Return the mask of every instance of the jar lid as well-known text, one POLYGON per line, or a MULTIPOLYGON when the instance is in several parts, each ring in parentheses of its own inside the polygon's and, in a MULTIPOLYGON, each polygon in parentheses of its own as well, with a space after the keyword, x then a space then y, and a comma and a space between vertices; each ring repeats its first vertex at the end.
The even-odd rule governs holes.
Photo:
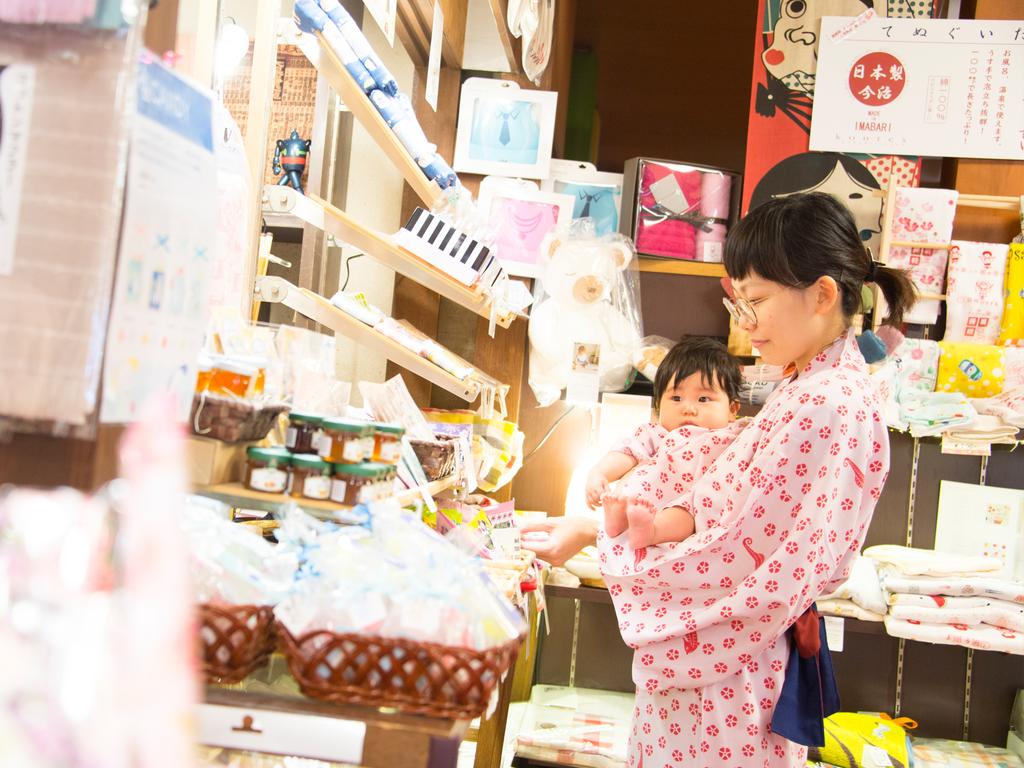
POLYGON ((371 469, 369 470, 374 473, 373 477, 378 477, 397 473, 395 465, 378 462, 365 462, 363 465, 371 469))
POLYGON ((324 417, 316 414, 295 411, 291 411, 288 416, 289 420, 298 423, 304 423, 318 425, 324 421, 324 417))
POLYGON ((405 433, 405 429, 402 425, 391 423, 375 423, 371 426, 378 432, 400 436, 405 433))
POLYGON ((364 434, 368 430, 370 425, 364 422, 353 421, 345 419, 327 417, 322 420, 322 424, 323 428, 338 431, 364 434))
POLYGON ((330 470, 331 466, 329 462, 325 461, 315 454, 294 454, 292 457, 292 464, 294 467, 324 471, 330 470))
POLYGON ((255 376, 258 372, 258 368, 246 362, 236 358, 219 357, 213 361, 212 368, 216 370, 221 370, 237 374, 249 376, 255 376))
POLYGON ((276 447, 256 447, 255 446, 247 448, 247 454, 248 458, 258 461, 267 462, 273 462, 286 465, 290 464, 293 457, 287 449, 276 447))
POLYGON ((379 466, 372 463, 348 464, 340 464, 334 464, 334 473, 337 475, 347 475, 370 479, 375 479, 380 472, 374 467, 379 466))

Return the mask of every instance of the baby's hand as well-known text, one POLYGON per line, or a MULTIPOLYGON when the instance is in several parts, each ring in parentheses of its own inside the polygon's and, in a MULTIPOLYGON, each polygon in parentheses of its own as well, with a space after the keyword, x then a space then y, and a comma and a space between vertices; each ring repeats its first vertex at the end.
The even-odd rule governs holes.
POLYGON ((608 491, 608 482, 605 476, 599 472, 593 471, 588 476, 586 487, 586 496, 587 504, 592 508, 596 508, 601 505, 602 496, 608 491))

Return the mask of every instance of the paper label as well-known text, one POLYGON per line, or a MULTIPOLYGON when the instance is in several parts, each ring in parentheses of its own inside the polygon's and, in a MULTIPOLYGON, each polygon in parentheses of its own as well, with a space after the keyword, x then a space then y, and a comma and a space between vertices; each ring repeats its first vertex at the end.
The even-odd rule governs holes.
POLYGON ((256 490, 274 493, 280 493, 284 492, 287 486, 288 475, 284 470, 272 468, 260 468, 252 470, 250 480, 250 487, 256 490))
POLYGON ((303 495, 306 497, 321 500, 326 500, 331 496, 332 486, 332 481, 329 476, 319 475, 320 476, 311 475, 306 478, 303 484, 303 495))
POLYGON ((893 765, 891 759, 885 749, 869 744, 865 744, 862 751, 861 764, 865 768, 888 768, 893 765))
POLYGON ((365 443, 361 440, 346 440, 342 453, 343 460, 348 463, 357 463, 362 461, 365 455, 365 443))
POLYGON ((518 528, 496 528, 491 530, 491 541, 495 548, 504 559, 514 559, 519 553, 521 548, 520 543, 520 532, 518 528))
POLYGON ((707 242, 703 244, 702 261, 707 262, 718 263, 722 262, 724 253, 722 242, 707 242))
POLYGON ((842 652, 844 648, 844 639, 845 621, 842 617, 824 616, 827 646, 831 652, 842 652))
POLYGON ((285 446, 290 449, 294 448, 296 443, 298 430, 294 427, 288 427, 287 432, 286 430, 285 446))
POLYGON ((690 205, 674 174, 670 174, 649 185, 649 189, 657 204, 666 208, 674 214, 681 214, 689 210, 690 205))
POLYGON ((431 40, 425 89, 425 99, 436 112, 437 108, 441 65, 444 19, 439 0, 435 0, 433 8, 433 19, 431 40))
POLYGON ((347 491, 347 482, 336 478, 332 480, 330 494, 330 499, 340 504, 344 504, 347 491))
POLYGON ((386 442, 382 444, 380 452, 380 458, 382 462, 394 464, 400 460, 401 452, 401 441, 394 442, 386 442))
POLYGON ((566 396, 566 402, 581 404, 598 404, 600 384, 600 345, 582 342, 573 342, 572 346, 573 354, 571 370, 567 385, 566 396))
POLYGON ((15 246, 20 208, 22 183, 28 154, 27 148, 32 110, 35 75, 35 67, 22 64, 5 64, 0 61, 0 177, 3 181, 0 185, 0 275, 9 275, 13 272, 15 246))
POLYGON ((991 456, 991 444, 985 442, 956 440, 944 435, 941 441, 941 453, 953 455, 982 456, 991 456))
POLYGON ((365 5, 385 36, 390 46, 394 47, 394 40, 396 24, 397 0, 365 0, 365 5))

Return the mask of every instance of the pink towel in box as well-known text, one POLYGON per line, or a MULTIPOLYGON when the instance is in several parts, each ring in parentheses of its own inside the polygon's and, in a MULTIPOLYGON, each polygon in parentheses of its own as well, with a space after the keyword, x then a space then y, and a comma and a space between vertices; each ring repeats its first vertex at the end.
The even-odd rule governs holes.
POLYGON ((698 229, 690 222, 657 214, 659 201, 676 214, 692 214, 699 216, 702 174, 699 170, 677 171, 667 166, 656 163, 646 162, 643 166, 640 186, 639 203, 641 208, 638 212, 635 239, 638 253, 671 258, 694 260, 697 256, 696 242, 698 229), (669 202, 667 190, 672 190, 672 180, 678 185, 678 192, 669 202))
MULTIPOLYGON (((896 194, 892 231, 892 241, 932 243, 950 243, 958 194, 957 190, 909 188, 899 190, 896 194)), ((889 265, 909 270, 920 293, 941 294, 947 263, 947 250, 897 247, 890 250, 887 260, 889 265)), ((906 322, 918 324, 934 324, 938 318, 940 303, 936 300, 917 301, 905 318, 906 322)))
POLYGON ((962 341, 983 344, 995 344, 999 336, 1004 304, 1003 289, 1009 247, 1005 244, 954 241, 949 258, 946 330, 943 341, 957 342, 962 341))

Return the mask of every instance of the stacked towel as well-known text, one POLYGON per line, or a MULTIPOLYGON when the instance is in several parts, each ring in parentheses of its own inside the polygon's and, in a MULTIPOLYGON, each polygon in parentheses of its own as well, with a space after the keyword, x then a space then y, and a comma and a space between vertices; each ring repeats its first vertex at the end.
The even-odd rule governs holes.
POLYGON ((866 549, 864 555, 877 563, 881 587, 888 593, 888 612, 884 619, 887 632, 895 637, 1024 655, 1024 584, 994 577, 1003 567, 997 558, 963 555, 890 545, 881 545, 866 549))
POLYGON ((1002 322, 999 339, 999 343, 1008 346, 1024 346, 1024 243, 1015 243, 1010 246, 1007 264, 1004 292, 1005 301, 1002 322))
POLYGON ((870 621, 882 621, 886 612, 886 599, 879 582, 878 574, 873 560, 859 556, 853 563, 848 580, 831 594, 824 596, 817 601, 818 611, 823 614, 839 616, 870 621))

